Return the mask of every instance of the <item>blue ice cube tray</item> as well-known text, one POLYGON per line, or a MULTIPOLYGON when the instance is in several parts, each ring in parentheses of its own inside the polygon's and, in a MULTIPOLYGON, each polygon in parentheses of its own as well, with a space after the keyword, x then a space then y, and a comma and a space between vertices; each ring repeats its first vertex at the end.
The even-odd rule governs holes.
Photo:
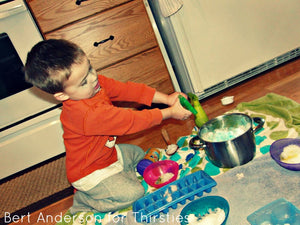
POLYGON ((202 196, 204 191, 208 193, 211 192, 212 187, 216 186, 216 181, 203 171, 198 171, 191 174, 181 178, 173 182, 168 184, 136 201, 133 205, 133 211, 135 215, 137 222, 141 222, 145 221, 147 222, 151 221, 151 217, 158 217, 160 212, 168 213, 170 208, 176 209, 178 203, 184 205, 187 199, 189 200, 193 200, 195 196, 202 196))

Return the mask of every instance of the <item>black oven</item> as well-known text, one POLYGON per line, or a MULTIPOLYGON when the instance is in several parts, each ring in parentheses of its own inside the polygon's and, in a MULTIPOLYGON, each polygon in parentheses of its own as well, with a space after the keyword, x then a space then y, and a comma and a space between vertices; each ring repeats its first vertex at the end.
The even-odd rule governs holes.
POLYGON ((1 48, 0 55, 0 100, 15 94, 16 94, 33 86, 25 81, 24 77, 23 64, 7 33, 0 33, 0 50, 1 48))

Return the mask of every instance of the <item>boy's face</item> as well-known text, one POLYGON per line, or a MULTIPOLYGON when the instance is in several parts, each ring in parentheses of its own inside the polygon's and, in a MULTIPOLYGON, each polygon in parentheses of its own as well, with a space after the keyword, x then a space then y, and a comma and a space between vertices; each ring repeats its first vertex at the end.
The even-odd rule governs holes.
POLYGON ((69 99, 76 100, 87 99, 92 97, 100 90, 100 86, 98 81, 98 77, 95 70, 91 66, 89 61, 85 55, 81 64, 73 64, 71 68, 71 74, 68 80, 64 82, 64 86, 65 86, 63 94, 69 99))

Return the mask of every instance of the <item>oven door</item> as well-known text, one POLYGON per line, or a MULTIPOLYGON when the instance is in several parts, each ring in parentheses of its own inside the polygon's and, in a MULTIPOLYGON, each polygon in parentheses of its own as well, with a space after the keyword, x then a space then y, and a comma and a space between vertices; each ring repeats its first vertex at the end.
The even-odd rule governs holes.
MULTIPOLYGON (((37 43, 43 39, 28 9, 22 0, 15 0, 0 5, 0 33, 3 37, 7 34, 7 40, 2 40, 6 43, 11 42, 21 61, 15 63, 25 63, 28 51, 37 43)), ((58 103, 52 96, 33 87, 28 89, 28 85, 24 85, 24 90, 19 90, 19 92, 8 96, 0 100, 0 128, 2 129, 21 120, 57 105, 58 103)), ((1 71, 1 77, 4 76, 1 71)))
POLYGON ((59 117, 61 112, 60 103, 55 100, 53 96, 35 88, 25 82, 23 68, 28 53, 34 45, 43 39, 27 7, 22 0, 14 0, 10 1, 0 1, 0 46, 1 50, 0 55, 0 122, 0 179, 5 178, 18 172, 65 152, 62 136, 63 132, 59 117))

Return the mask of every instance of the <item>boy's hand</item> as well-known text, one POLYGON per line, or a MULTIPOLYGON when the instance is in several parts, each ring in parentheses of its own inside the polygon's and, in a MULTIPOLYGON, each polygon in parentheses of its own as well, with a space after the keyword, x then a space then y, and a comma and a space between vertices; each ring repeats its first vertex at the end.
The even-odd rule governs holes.
MULTIPOLYGON (((161 110, 163 115, 163 119, 173 118, 176 119, 180 120, 184 120, 191 116, 192 113, 184 108, 180 103, 178 96, 178 95, 182 93, 175 93, 169 96, 171 97, 170 100, 175 102, 171 106, 171 107, 164 109, 161 110), (176 98, 174 97, 175 95, 176 97, 176 98)), ((186 96, 185 94, 184 96, 186 96)))
POLYGON ((184 120, 191 116, 192 113, 184 108, 180 103, 178 96, 181 95, 187 98, 187 95, 183 93, 179 92, 176 92, 169 95, 164 94, 160 92, 156 91, 152 102, 157 103, 161 103, 171 106, 169 107, 161 110, 164 120, 165 119, 172 118, 180 120, 184 120))
POLYGON ((168 94, 167 101, 167 105, 172 106, 175 104, 178 99, 178 96, 181 95, 185 97, 186 99, 187 97, 187 95, 183 93, 177 92, 175 92, 173 93, 169 95, 168 94))
POLYGON ((174 105, 178 98, 178 95, 181 95, 187 98, 187 95, 183 93, 179 92, 175 92, 169 95, 163 93, 158 91, 156 91, 153 98, 152 103, 161 103, 170 106, 174 105))
POLYGON ((175 100, 175 104, 170 107, 172 111, 172 118, 182 120, 184 120, 188 118, 192 115, 192 113, 186 109, 181 105, 179 100, 177 96, 176 102, 175 100))

